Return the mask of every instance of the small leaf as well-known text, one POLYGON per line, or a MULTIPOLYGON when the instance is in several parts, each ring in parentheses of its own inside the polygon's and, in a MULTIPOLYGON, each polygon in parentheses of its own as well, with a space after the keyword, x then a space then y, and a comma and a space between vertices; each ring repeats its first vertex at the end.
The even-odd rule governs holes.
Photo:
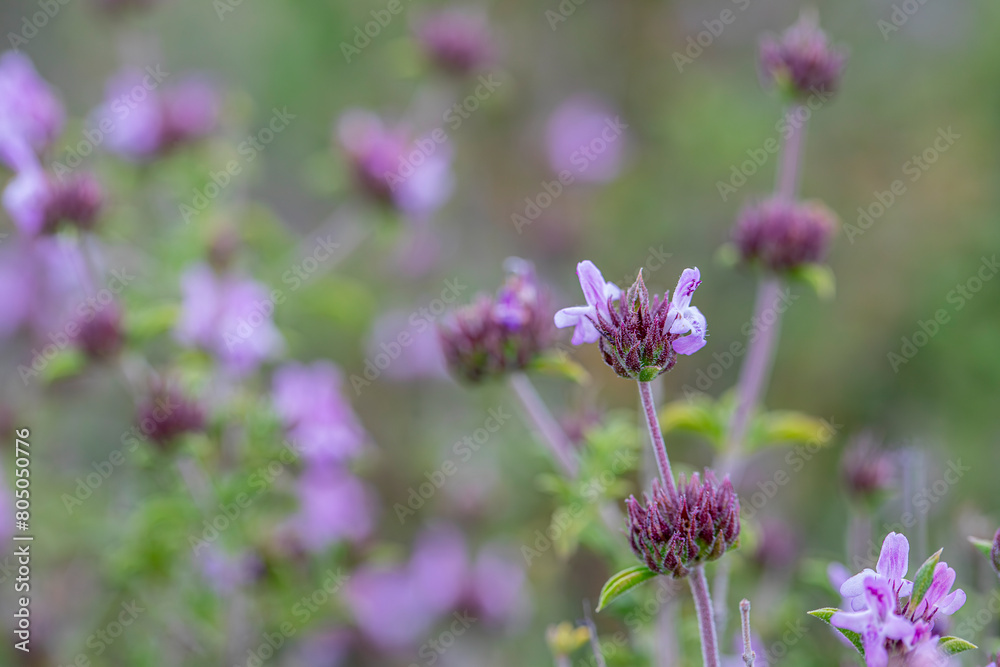
POLYGON ((126 311, 126 317, 125 328, 131 339, 145 340, 169 331, 174 325, 177 319, 179 311, 177 304, 162 304, 148 307, 126 311))
POLYGON ((60 350, 48 360, 41 373, 42 379, 47 383, 51 383, 77 375, 86 367, 87 358, 79 349, 69 347, 60 350))
POLYGON ((923 599, 933 580, 934 571, 942 553, 943 549, 940 549, 924 562, 918 570, 914 578, 913 587, 913 591, 911 595, 909 605, 911 609, 916 609, 923 599))
POLYGON ((589 379, 589 375, 584 367, 570 358, 564 351, 556 350, 540 356, 531 362, 532 369, 545 374, 560 376, 582 385, 589 379))
POLYGON ((807 612, 810 615, 816 617, 830 625, 839 632, 851 642, 859 653, 863 656, 865 655, 861 635, 855 632, 834 626, 831 623, 832 616, 841 610, 834 608, 828 608, 830 607, 807 612))
POLYGON ((971 649, 977 649, 978 647, 970 642, 961 638, 950 636, 945 636, 940 639, 939 649, 947 655, 955 655, 971 649))
POLYGON ((971 537, 969 537, 969 542, 988 559, 990 559, 993 545, 992 541, 971 537))
POLYGON ((833 432, 828 423, 824 420, 796 411, 773 411, 761 415, 754 419, 747 440, 747 449, 751 451, 774 445, 790 443, 804 443, 822 445, 831 441, 833 432))
POLYGON ((790 275, 813 288, 821 300, 830 300, 836 293, 835 278, 832 270, 828 265, 822 264, 806 264, 792 271, 790 275))
POLYGON ((596 611, 600 611, 615 599, 637 586, 658 575, 644 565, 638 565, 621 571, 611 577, 604 586, 600 594, 596 611))

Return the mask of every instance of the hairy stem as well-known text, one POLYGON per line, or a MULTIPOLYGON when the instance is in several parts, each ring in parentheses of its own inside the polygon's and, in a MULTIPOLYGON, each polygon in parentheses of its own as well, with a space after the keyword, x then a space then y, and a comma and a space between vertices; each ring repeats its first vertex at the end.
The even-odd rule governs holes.
POLYGON ((754 667, 756 655, 752 648, 751 634, 750 629, 750 612, 751 606, 748 599, 742 599, 740 606, 743 644, 744 648, 743 659, 747 667, 754 667))
POLYGON ((671 499, 676 499, 677 491, 658 417, 652 393, 651 383, 639 381, 638 385, 644 413, 652 445, 661 479, 671 499))
POLYGON ((712 610, 712 603, 707 580, 703 565, 698 565, 691 570, 688 577, 698 618, 702 649, 704 667, 720 667, 720 656, 714 616, 712 610))
POLYGON ((578 472, 578 463, 573 451, 573 447, 563 429, 553 416, 528 377, 522 373, 515 373, 510 376, 509 383, 525 410, 567 477, 575 478, 578 472))

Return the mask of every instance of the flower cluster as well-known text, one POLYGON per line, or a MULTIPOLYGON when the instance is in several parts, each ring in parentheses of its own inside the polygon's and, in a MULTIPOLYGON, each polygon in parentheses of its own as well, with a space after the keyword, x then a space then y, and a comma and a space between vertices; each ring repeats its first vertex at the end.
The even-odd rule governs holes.
POLYGON ((923 590, 915 589, 914 582, 905 578, 908 568, 909 544, 904 535, 890 532, 884 540, 876 570, 867 569, 845 581, 841 587, 841 594, 849 611, 836 611, 830 619, 831 625, 860 635, 867 667, 887 667, 891 656, 935 654, 940 637, 934 632, 934 622, 937 618, 953 614, 965 604, 966 594, 961 589, 951 590, 956 578, 956 572, 944 562, 934 562, 931 581, 923 590))
POLYGON ((456 376, 471 382, 477 382, 524 369, 548 346, 552 338, 551 317, 547 298, 537 282, 533 266, 529 262, 511 257, 505 264, 509 274, 494 298, 484 294, 471 304, 453 312, 439 325, 439 334, 444 355, 450 369, 456 376))
POLYGON ((836 216, 819 202, 797 202, 777 197, 753 203, 744 208, 737 220, 732 237, 742 259, 748 263, 758 262, 770 271, 779 272, 791 270, 806 264, 821 262, 825 258, 831 238, 836 228, 836 216))
POLYGON ((798 22, 789 28, 777 39, 769 37, 762 40, 760 51, 760 64, 762 77, 766 83, 776 86, 796 98, 804 98, 815 93, 832 93, 837 90, 846 59, 844 52, 830 45, 827 35, 818 27, 818 19, 815 14, 803 13, 798 22))
POLYGON ((693 473, 688 481, 681 475, 676 498, 672 496, 655 480, 650 494, 644 494, 645 507, 632 495, 626 501, 630 544, 634 553, 654 572, 680 578, 687 576, 690 569, 702 563, 718 559, 729 550, 738 546, 740 530, 740 507, 738 498, 727 475, 720 485, 712 471, 706 469, 703 482, 697 473, 693 473))
POLYGON ((882 449, 872 433, 864 432, 855 437, 846 450, 842 460, 842 475, 845 486, 851 498, 858 501, 865 502, 877 499, 879 495, 891 488, 896 478, 896 465, 891 455, 882 449))
POLYGON ((443 69, 459 74, 466 74, 483 68, 495 58, 495 50, 487 19, 483 14, 466 9, 446 9, 434 13, 421 20, 415 29, 415 35, 421 47, 432 61, 443 69))
POLYGON ((374 528, 373 493, 347 469, 347 464, 363 451, 368 442, 368 436, 348 401, 341 395, 342 373, 330 362, 317 362, 311 365, 289 364, 278 369, 273 378, 272 403, 290 441, 304 468, 295 486, 300 508, 288 525, 298 545, 310 552, 321 552, 334 543, 345 539, 356 542, 366 539, 374 528))
POLYGON ((599 269, 591 261, 582 261, 576 269, 587 305, 565 308, 556 313, 554 321, 557 327, 575 327, 572 344, 599 342, 604 360, 619 376, 646 382, 671 369, 676 362, 676 354, 689 355, 704 347, 707 330, 706 319, 696 307, 691 306, 692 296, 701 282, 699 269, 687 269, 683 272, 671 301, 667 301, 667 295, 650 297, 640 272, 636 281, 625 294, 614 284, 605 281, 599 269))
POLYGON ((138 405, 136 416, 137 425, 148 438, 161 448, 165 448, 183 434, 201 431, 205 425, 205 413, 203 407, 195 400, 183 392, 175 385, 167 381, 153 380, 149 393, 138 405))

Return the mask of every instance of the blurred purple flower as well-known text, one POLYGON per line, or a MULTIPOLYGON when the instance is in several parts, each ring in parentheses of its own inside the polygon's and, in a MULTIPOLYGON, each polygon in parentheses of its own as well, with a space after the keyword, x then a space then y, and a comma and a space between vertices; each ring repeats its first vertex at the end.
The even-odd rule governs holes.
POLYGON ((276 411, 286 427, 289 436, 307 464, 318 466, 343 462, 359 454, 367 440, 367 435, 349 403, 340 392, 343 379, 339 370, 330 362, 317 362, 311 365, 287 364, 276 371, 273 381, 272 398, 276 411))
POLYGON ((479 10, 468 8, 448 8, 431 14, 423 18, 417 25, 414 32, 421 46, 433 62, 444 69, 460 74, 465 74, 484 68, 494 60, 496 49, 486 15, 479 10))
POLYGON ((200 347, 214 355, 226 369, 238 375, 252 371, 261 363, 278 355, 283 350, 284 342, 272 319, 275 304, 266 287, 252 280, 229 274, 219 276, 208 265, 198 264, 186 270, 181 279, 183 298, 182 312, 175 328, 175 337, 184 345, 200 347))
POLYGON ((198 567, 205 583, 219 595, 224 597, 229 595, 252 582, 261 571, 262 564, 257 556, 248 552, 230 554, 213 545, 207 545, 196 556, 198 567))
POLYGON ((103 203, 103 190, 93 174, 84 173, 70 176, 64 180, 52 178, 39 167, 30 167, 19 172, 8 184, 3 193, 3 204, 11 218, 23 234, 30 236, 55 232, 60 224, 65 222, 86 230, 93 227, 103 203))
POLYGON ((15 531, 15 524, 14 505, 11 492, 7 487, 3 468, 0 464, 0 545, 5 545, 0 548, 0 553, 6 550, 6 546, 10 543, 15 531))
POLYGON ((775 197, 747 205, 740 213, 732 232, 732 239, 744 261, 750 263, 759 262, 766 268, 775 272, 793 270, 804 264, 822 262, 825 258, 838 221, 834 213, 818 202, 798 202, 775 197))
POLYGON ((205 425, 205 411, 199 402, 185 393, 169 381, 157 380, 152 383, 146 396, 140 400, 136 410, 136 421, 140 432, 161 448, 165 448, 182 435, 203 430, 205 425))
POLYGON ((78 328, 74 337, 74 344, 92 360, 103 360, 111 358, 118 353, 124 342, 124 332, 122 322, 122 313, 117 303, 112 302, 78 319, 77 324, 78 328))
POLYGON ((352 633, 348 629, 336 628, 331 630, 324 629, 303 639, 290 649, 280 664, 284 667, 339 667, 347 656, 353 641, 352 633))
POLYGON ((332 467, 308 467, 297 480, 297 493, 299 501, 299 511, 291 518, 291 523, 303 547, 310 552, 320 552, 335 543, 344 540, 359 542, 367 538, 373 529, 374 496, 363 483, 345 471, 332 467))
POLYGON ((93 112, 93 123, 111 126, 105 144, 110 152, 132 161, 148 161, 164 155, 176 147, 197 141, 210 134, 217 127, 221 101, 217 86, 205 75, 192 75, 171 84, 161 84, 165 73, 151 72, 130 68, 121 72, 108 82, 105 102, 93 112))
POLYGON ((17 171, 37 166, 37 155, 43 152, 62 130, 65 118, 63 106, 48 83, 39 77, 30 59, 21 52, 9 51, 0 56, 0 161, 17 171))
POLYGON ((428 613, 422 591, 416 584, 406 567, 393 567, 364 565, 354 572, 345 589, 345 596, 359 629, 365 637, 384 652, 401 652, 417 644, 430 630, 437 619, 434 614, 428 613))
POLYGON ((605 102, 591 96, 579 96, 567 100, 554 111, 547 124, 546 141, 549 163, 555 173, 569 172, 574 180, 598 183, 608 182, 616 178, 620 172, 624 158, 627 126, 616 111, 605 102))
POLYGON ((345 152, 359 187, 371 198, 390 205, 407 215, 422 217, 429 215, 445 204, 454 189, 451 168, 452 150, 447 140, 440 141, 427 137, 412 142, 409 133, 400 127, 387 128, 379 117, 369 111, 353 110, 343 114, 337 122, 336 134, 338 142, 345 152))
POLYGON ((897 467, 891 455, 882 448, 881 443, 872 433, 865 431, 852 438, 842 458, 842 475, 849 495, 854 499, 862 501, 876 500, 881 493, 891 488, 895 480, 897 467))
POLYGON ((2 244, 0 248, 0 338, 8 336, 23 328, 48 336, 65 326, 67 319, 86 297, 86 266, 77 244, 73 240, 57 237, 43 237, 34 239, 20 239, 2 244))
POLYGON ((762 78, 767 85, 775 85, 792 95, 802 99, 816 93, 832 93, 837 90, 846 60, 846 54, 830 44, 827 36, 819 27, 818 15, 811 12, 803 12, 798 21, 777 38, 769 36, 762 40, 760 50, 760 68, 762 78))
POLYGON ((762 520, 758 544, 753 558, 762 567, 775 570, 782 570, 790 568, 795 564, 797 558, 798 546, 797 534, 788 523, 775 517, 769 517, 762 520))
POLYGON ((473 607, 489 621, 501 625, 511 622, 524 607, 526 602, 526 594, 525 589, 526 575, 518 560, 509 557, 504 550, 496 546, 487 546, 480 551, 471 575, 470 594, 473 607))
POLYGON ((428 613, 443 614, 452 610, 459 604, 465 591, 469 572, 469 566, 465 539, 461 532, 453 526, 441 525, 427 529, 420 536, 415 544, 409 567, 413 583, 420 592, 428 613))

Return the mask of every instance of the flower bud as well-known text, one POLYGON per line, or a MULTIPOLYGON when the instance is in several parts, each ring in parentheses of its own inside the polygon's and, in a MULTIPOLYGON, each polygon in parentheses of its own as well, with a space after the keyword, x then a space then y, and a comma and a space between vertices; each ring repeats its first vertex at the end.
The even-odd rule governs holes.
POLYGON ((849 495, 854 500, 870 502, 893 486, 895 479, 895 466, 890 454, 880 448, 879 444, 873 434, 866 432, 853 438, 842 459, 842 476, 849 495))
POLYGON ((78 348, 86 354, 91 360, 103 360, 113 357, 121 348, 124 340, 120 311, 116 304, 112 303, 93 313, 92 317, 83 319, 79 322, 75 342, 78 348))
POLYGON ((732 239, 744 261, 749 263, 758 262, 767 269, 776 272, 791 270, 806 264, 821 262, 825 258, 831 238, 836 227, 836 216, 824 206, 815 202, 795 202, 776 197, 747 205, 740 214, 732 234, 732 239))
POLYGON ((425 18, 416 28, 415 35, 421 46, 431 60, 441 68, 459 74, 466 74, 482 68, 495 58, 495 50, 486 17, 478 12, 458 9, 447 9, 433 14, 425 18))
POLYGON ((831 94, 837 90, 846 59, 845 53, 829 44, 827 35, 819 28, 816 14, 803 13, 797 23, 786 30, 779 38, 767 37, 760 44, 760 67, 762 79, 766 84, 775 86, 792 97, 801 100, 814 93, 831 94))
POLYGON ((138 429, 144 435, 163 449, 182 434, 203 430, 205 423, 205 414, 200 404, 180 391, 177 387, 161 381, 155 381, 149 393, 139 404, 136 415, 138 429))
POLYGON ((631 495, 626 501, 628 528, 631 549, 652 571, 678 578, 686 577, 691 568, 702 563, 718 559, 727 551, 738 546, 740 529, 739 500, 727 476, 720 485, 712 471, 706 469, 703 482, 697 472, 691 475, 690 482, 681 475, 676 498, 671 498, 658 481, 654 481, 651 494, 644 494, 645 507, 631 495))
POLYGON ((101 186, 95 177, 88 172, 70 177, 64 181, 53 181, 52 186, 52 198, 47 209, 44 232, 54 232, 60 224, 69 224, 84 230, 92 229, 103 205, 104 198, 101 186))
POLYGON ((456 375, 471 382, 478 382, 510 372, 524 370, 549 344, 553 335, 552 319, 547 300, 537 284, 532 264, 512 257, 507 263, 510 273, 495 297, 483 295, 471 304, 455 311, 439 326, 439 338, 449 369, 456 375))

